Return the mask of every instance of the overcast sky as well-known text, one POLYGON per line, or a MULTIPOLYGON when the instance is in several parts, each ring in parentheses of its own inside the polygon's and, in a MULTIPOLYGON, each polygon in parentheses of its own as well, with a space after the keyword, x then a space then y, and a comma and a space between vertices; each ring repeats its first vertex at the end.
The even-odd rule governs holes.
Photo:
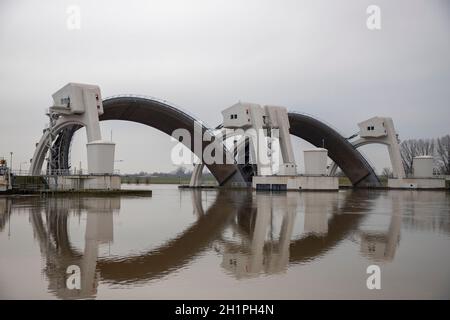
MULTIPOLYGON (((450 0, 426 0, 278 1, 246 0, 76 1, 32 1, 0 0, 0 156, 9 157, 9 152, 14 151, 14 167, 26 167, 47 120, 43 111, 52 104, 51 95, 68 82, 90 83, 99 85, 104 96, 127 93, 150 95, 170 101, 181 106, 213 126, 221 122, 221 110, 239 101, 278 105, 314 115, 332 125, 347 136, 357 132, 357 123, 376 115, 393 117, 401 139, 439 136, 450 133, 450 0), (381 8, 381 30, 368 30, 366 8, 373 3, 381 8), (66 25, 68 17, 66 10, 69 5, 78 5, 81 11, 80 30, 69 30, 66 25)), ((102 123, 103 135, 108 138, 112 129, 116 148, 117 168, 124 172, 174 170, 169 158, 172 144, 168 136, 142 125, 123 122, 102 123)), ((388 165, 387 151, 381 146, 363 148, 377 169, 388 165)), ((72 163, 86 165, 85 136, 82 132, 76 137, 72 153, 72 163)), ((296 139, 296 154, 299 161, 302 144, 296 139)))

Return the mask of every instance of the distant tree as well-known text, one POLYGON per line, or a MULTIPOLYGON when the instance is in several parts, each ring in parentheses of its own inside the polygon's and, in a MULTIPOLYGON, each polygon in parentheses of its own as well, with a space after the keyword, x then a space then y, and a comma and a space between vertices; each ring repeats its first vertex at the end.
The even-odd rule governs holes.
POLYGON ((387 168, 383 168, 381 175, 382 176, 386 178, 393 178, 393 173, 391 169, 386 167, 387 168))
POLYGON ((419 156, 430 155, 434 155, 435 151, 435 143, 433 139, 412 139, 408 140, 404 140, 400 145, 401 155, 406 174, 413 174, 413 161, 414 157, 419 156))
POLYGON ((442 174, 449 175, 450 173, 450 135, 447 135, 437 139, 436 144, 436 153, 439 171, 442 174))
POLYGON ((187 177, 191 175, 192 173, 193 172, 189 170, 184 167, 180 166, 169 174, 170 175, 171 175, 179 177, 187 177))

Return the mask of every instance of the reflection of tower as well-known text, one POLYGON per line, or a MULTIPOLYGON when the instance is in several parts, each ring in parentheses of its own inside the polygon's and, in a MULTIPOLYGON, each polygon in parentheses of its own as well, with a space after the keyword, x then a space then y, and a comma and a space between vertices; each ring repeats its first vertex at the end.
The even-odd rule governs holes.
POLYGON ((2 231, 9 220, 11 212, 11 203, 10 199, 6 198, 0 198, 0 231, 2 231))
POLYGON ((388 231, 363 231, 361 234, 361 245, 360 249, 362 254, 376 261, 392 261, 395 256, 396 250, 400 240, 400 232, 402 216, 403 203, 397 192, 392 199, 392 211, 388 231))
POLYGON ((286 270, 289 262, 289 256, 290 244, 294 226, 295 219, 296 215, 298 194, 293 193, 289 193, 276 199, 280 201, 284 210, 278 243, 277 254, 271 255, 268 264, 268 269, 267 273, 275 273, 286 270))
POLYGON ((87 216, 85 236, 85 248, 80 267, 81 271, 81 291, 88 295, 95 294, 97 286, 96 269, 99 247, 100 245, 109 243, 113 241, 113 210, 120 207, 120 198, 107 198, 105 199, 88 199, 84 201, 87 209, 87 216))
POLYGON ((191 195, 193 207, 194 214, 197 218, 201 218, 204 214, 202 200, 202 190, 194 189, 191 190, 191 195))
POLYGON ((337 193, 325 193, 308 192, 301 194, 304 201, 304 231, 307 233, 312 233, 318 235, 326 235, 328 232, 328 215, 331 214, 332 206, 330 206, 330 203, 337 201, 338 195, 337 193))
POLYGON ((113 241, 113 211, 120 208, 120 198, 50 198, 46 213, 47 231, 40 212, 33 212, 31 216, 34 231, 39 240, 41 251, 45 258, 46 264, 44 271, 49 281, 49 290, 55 292, 59 298, 69 299, 90 298, 95 297, 98 283, 96 271, 99 245, 113 241), (79 254, 70 244, 67 229, 69 211, 79 212, 86 210, 85 250, 83 254, 79 254), (80 270, 80 289, 68 289, 66 281, 71 275, 67 273, 69 266, 77 266, 80 270))
POLYGON ((289 260, 289 247, 292 234, 296 211, 298 194, 291 194, 291 193, 280 195, 264 194, 256 193, 257 210, 245 210, 238 214, 246 216, 238 218, 240 222, 245 224, 241 226, 241 230, 247 229, 249 234, 243 236, 240 244, 224 243, 222 267, 230 271, 238 278, 256 276, 262 272, 270 274, 286 271, 289 260), (277 242, 272 239, 268 240, 268 235, 272 234, 270 228, 274 211, 282 211, 282 221, 279 236, 277 242))

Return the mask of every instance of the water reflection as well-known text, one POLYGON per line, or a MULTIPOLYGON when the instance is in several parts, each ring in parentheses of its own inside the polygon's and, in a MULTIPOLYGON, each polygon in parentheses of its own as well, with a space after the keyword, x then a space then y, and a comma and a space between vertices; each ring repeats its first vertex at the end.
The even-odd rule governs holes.
POLYGON ((393 195, 392 202, 392 208, 389 226, 384 230, 384 229, 360 231, 360 249, 362 254, 367 257, 376 262, 391 261, 394 259, 397 247, 400 241, 400 234, 402 217, 401 214, 405 211, 403 199, 398 193, 393 195))
POLYGON ((33 214, 32 224, 35 231, 39 236, 41 250, 46 259, 45 273, 49 279, 49 289, 61 298, 87 298, 95 296, 99 277, 106 282, 125 284, 136 284, 160 278, 185 265, 212 244, 223 257, 221 266, 236 277, 241 278, 284 272, 290 263, 306 262, 325 253, 346 236, 370 208, 370 194, 358 192, 349 193, 342 199, 335 193, 283 193, 219 192, 213 204, 204 212, 202 204, 202 191, 193 191, 192 202, 197 221, 178 236, 156 249, 127 257, 113 258, 106 257, 98 261, 98 244, 113 241, 113 211, 120 209, 120 198, 104 198, 88 199, 56 198, 48 199, 45 211, 47 230, 45 229, 41 214, 33 214), (81 212, 84 208, 87 212, 84 253, 78 253, 70 243, 67 227, 67 219, 70 211, 81 212), (66 285, 67 275, 66 270, 69 265, 78 265, 81 269, 81 290, 69 290, 66 285), (299 239, 293 239, 293 228, 298 212, 302 212, 304 230, 299 239), (273 227, 273 217, 276 212, 282 217, 278 235, 274 236, 273 227), (232 228, 235 235, 230 239, 222 236, 226 230, 232 228))
POLYGON ((281 195, 273 194, 275 195, 257 193, 255 196, 255 203, 251 202, 247 204, 252 206, 240 208, 237 213, 237 217, 231 227, 240 236, 235 235, 231 240, 223 239, 216 246, 216 250, 222 253, 223 258, 221 266, 238 278, 255 276, 261 273, 265 273, 272 274, 285 271, 289 261, 289 250, 298 203, 298 195, 293 193, 289 193, 281 195), (275 209, 281 210, 282 218, 281 227, 278 236, 278 241, 273 240, 272 223, 272 218, 275 209), (269 241, 267 238, 269 232, 269 241))
POLYGON ((255 278, 263 275, 284 274, 292 265, 309 263, 333 250, 340 242, 347 240, 358 245, 360 255, 372 261, 390 262, 394 260, 400 242, 402 225, 426 227, 421 218, 426 213, 417 199, 430 203, 436 201, 442 205, 432 209, 441 225, 438 229, 448 231, 448 215, 440 213, 448 209, 449 198, 447 193, 426 193, 394 192, 388 193, 364 191, 293 193, 258 193, 247 191, 217 191, 213 202, 208 206, 204 206, 204 190, 190 191, 196 221, 184 230, 158 247, 137 253, 118 256, 99 256, 99 247, 105 244, 114 245, 114 213, 120 214, 122 198, 80 198, 18 199, 0 198, 0 232, 5 232, 12 211, 28 210, 35 238, 39 246, 44 263, 43 272, 48 280, 48 291, 62 299, 96 298, 99 283, 134 286, 163 278, 187 265, 203 253, 213 249, 220 258, 220 268, 231 277, 238 279, 255 278), (71 242, 68 225, 70 217, 79 216, 86 213, 83 250, 77 249, 71 242), (66 283, 69 275, 66 268, 71 265, 79 266, 81 271, 81 290, 68 290, 66 283), (384 222, 369 223, 370 229, 365 224, 375 213, 383 212, 386 218, 384 222))
POLYGON ((97 262, 99 245, 113 242, 113 212, 120 210, 120 198, 64 198, 51 198, 46 201, 44 210, 38 207, 30 214, 34 233, 39 243, 41 253, 45 261, 44 272, 49 280, 48 290, 55 293, 58 297, 67 299, 72 298, 84 298, 95 297, 98 285, 97 262), (81 254, 71 245, 68 230, 68 218, 71 212, 80 215, 82 211, 87 211, 87 218, 85 232, 85 243, 84 250, 81 254), (67 268, 72 265, 80 267, 81 284, 80 289, 68 289, 66 282, 68 277, 67 268))
POLYGON ((0 198, 0 232, 2 232, 7 224, 8 223, 11 212, 11 200, 7 198, 0 198))

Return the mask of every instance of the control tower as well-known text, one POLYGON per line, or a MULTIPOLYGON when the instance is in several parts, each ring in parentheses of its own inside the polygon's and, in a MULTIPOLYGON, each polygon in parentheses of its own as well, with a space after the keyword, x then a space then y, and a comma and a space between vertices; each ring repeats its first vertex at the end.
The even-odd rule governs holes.
POLYGON ((91 189, 103 189, 107 190, 120 189, 120 177, 114 174, 114 158, 115 144, 111 141, 106 141, 102 139, 98 117, 104 113, 100 89, 97 85, 74 83, 69 83, 52 95, 53 104, 48 110, 49 126, 44 130, 44 134, 37 146, 31 162, 30 175, 36 175, 36 168, 41 168, 49 148, 50 154, 47 159, 48 163, 47 169, 48 180, 50 188, 58 190, 91 189), (85 126, 87 139, 87 158, 88 170, 87 175, 66 170, 62 171, 55 168, 52 163, 52 151, 54 139, 62 130, 74 125, 85 126))
POLYGON ((53 94, 54 105, 50 107, 49 111, 52 117, 58 116, 58 120, 65 121, 77 120, 83 123, 86 129, 87 140, 88 174, 113 174, 114 170, 114 154, 115 146, 114 142, 102 140, 99 122, 99 115, 103 115, 103 108, 100 90, 99 86, 74 83, 69 83, 58 91, 53 94))
POLYGON ((331 177, 326 174, 327 150, 321 149, 305 151, 305 156, 308 160, 306 164, 307 170, 304 175, 298 175, 290 134, 290 126, 287 109, 279 106, 261 106, 257 104, 240 102, 222 111, 224 128, 235 130, 233 135, 240 136, 240 143, 236 144, 238 155, 238 162, 241 160, 239 146, 245 147, 249 146, 250 162, 257 166, 257 174, 252 179, 252 188, 259 190, 338 190, 338 181, 337 177, 331 177), (322 163, 324 168, 318 168, 322 163))

